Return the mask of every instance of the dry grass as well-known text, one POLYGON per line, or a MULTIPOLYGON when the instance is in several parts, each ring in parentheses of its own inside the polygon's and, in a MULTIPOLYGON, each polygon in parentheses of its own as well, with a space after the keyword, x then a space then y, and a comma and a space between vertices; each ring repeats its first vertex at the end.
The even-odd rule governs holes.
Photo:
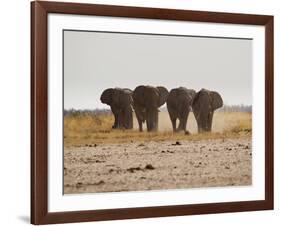
POLYGON ((173 141, 180 140, 196 140, 226 138, 230 138, 247 137, 251 136, 252 121, 251 113, 239 112, 219 112, 215 113, 213 123, 213 132, 211 133, 197 134, 197 128, 193 113, 190 114, 187 127, 192 134, 193 135, 186 135, 183 133, 173 133, 170 120, 167 112, 160 112, 159 119, 159 132, 156 133, 138 132, 136 120, 134 118, 134 129, 129 131, 119 130, 113 130, 111 129, 114 119, 112 115, 94 115, 90 114, 76 115, 68 115, 64 117, 64 143, 66 147, 75 146, 88 146, 105 143, 125 143, 139 141, 160 141, 169 140, 173 141))

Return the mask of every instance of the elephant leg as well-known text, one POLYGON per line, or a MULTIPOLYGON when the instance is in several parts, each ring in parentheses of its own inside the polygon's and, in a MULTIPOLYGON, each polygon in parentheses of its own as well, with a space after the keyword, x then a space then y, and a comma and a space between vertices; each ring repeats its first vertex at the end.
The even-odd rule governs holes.
POLYGON ((148 111, 147 109, 146 121, 147 127, 147 131, 155 131, 156 129, 157 120, 158 112, 156 108, 156 110, 154 109, 148 111))
POLYGON ((182 131, 183 129, 183 125, 184 121, 183 123, 184 120, 181 116, 179 119, 179 124, 177 129, 175 130, 178 132, 182 131))
POLYGON ((142 132, 143 132, 143 122, 140 120, 138 120, 139 127, 139 131, 142 132))
POLYGON ((205 130, 203 126, 201 125, 199 126, 198 127, 198 133, 202 133, 206 131, 205 130))
POLYGON ((146 127, 148 132, 152 131, 154 118, 154 114, 152 110, 147 110, 146 113, 147 113, 146 116, 146 127))
POLYGON ((198 117, 195 117, 197 123, 198 133, 201 133, 202 131, 202 127, 200 121, 198 117))
POLYGON ((210 112, 208 116, 207 127, 207 131, 211 132, 212 128, 213 114, 213 112, 210 112))
POLYGON ((189 134, 189 131, 186 130, 187 122, 189 114, 189 110, 184 116, 182 120, 182 128, 185 133, 185 134, 189 134))
POLYGON ((115 129, 119 129, 122 128, 122 119, 123 115, 122 117, 122 112, 118 111, 117 118, 116 116, 117 120, 116 127, 115 129))
POLYGON ((115 114, 115 120, 114 124, 112 128, 116 129, 120 128, 120 124, 121 126, 120 122, 121 118, 120 117, 120 113, 119 112, 115 114))
POLYGON ((172 124, 173 132, 176 132, 176 119, 177 121, 176 113, 172 110, 170 106, 168 104, 168 111, 170 119, 172 124))
POLYGON ((132 129, 133 127, 133 118, 131 109, 126 109, 124 113, 124 128, 127 129, 132 129))
POLYGON ((151 119, 148 119, 147 117, 146 121, 147 131, 151 131, 151 119))
POLYGON ((172 126, 173 128, 173 132, 176 132, 176 120, 178 119, 174 118, 171 118, 172 126))
POLYGON ((179 119, 180 123, 179 121, 179 127, 178 125, 177 131, 179 132, 184 130, 185 132, 186 128, 187 118, 187 114, 188 113, 184 112, 180 115, 179 119))
POLYGON ((199 129, 198 127, 198 132, 201 133, 208 132, 208 128, 205 122, 204 124, 200 125, 199 129))
POLYGON ((114 116, 114 124, 112 126, 113 129, 117 128, 118 123, 118 119, 117 114, 113 114, 114 116))
POLYGON ((152 130, 156 132, 158 131, 158 124, 159 116, 158 118, 159 114, 158 116, 158 110, 155 116, 155 121, 154 121, 152 130))
POLYGON ((201 112, 200 117, 197 118, 196 121, 197 119, 198 129, 198 133, 202 133, 208 131, 208 126, 209 118, 208 113, 204 113, 203 115, 201 112))
POLYGON ((177 129, 178 132, 182 131, 186 132, 186 129, 187 119, 189 111, 189 107, 185 102, 179 109, 179 125, 177 129))
MULTIPOLYGON (((199 122, 198 129, 198 133, 201 133, 206 132, 206 123, 204 122, 205 123, 199 122)), ((204 120, 205 122, 205 119, 204 120)))
POLYGON ((139 131, 142 132, 143 132, 143 121, 137 112, 136 111, 136 116, 138 123, 139 127, 139 131))
POLYGON ((114 115, 114 124, 112 126, 113 129, 116 129, 118 126, 118 120, 117 115, 114 115))
POLYGON ((147 131, 150 131, 151 129, 151 112, 150 111, 146 111, 146 121, 147 131))
POLYGON ((203 132, 208 132, 209 130, 209 121, 210 123, 209 117, 209 113, 208 116, 207 114, 205 118, 204 116, 204 120, 203 123, 204 121, 202 128, 203 132))
POLYGON ((127 119, 127 129, 132 129, 133 127, 133 114, 131 110, 128 112, 127 119))
POLYGON ((119 124, 118 111, 116 107, 112 106, 111 105, 111 110, 114 116, 114 123, 112 127, 114 129, 118 128, 119 124))

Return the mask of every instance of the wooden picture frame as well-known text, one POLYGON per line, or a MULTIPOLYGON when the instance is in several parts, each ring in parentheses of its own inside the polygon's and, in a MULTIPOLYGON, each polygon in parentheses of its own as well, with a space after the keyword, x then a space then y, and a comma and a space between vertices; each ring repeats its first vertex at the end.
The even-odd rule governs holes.
POLYGON ((221 213, 243 211, 270 210, 273 209, 273 135, 273 20, 273 16, 209 12, 169 9, 147 8, 104 5, 36 1, 31 3, 31 224, 44 224, 78 222, 124 219, 156 217, 189 215, 196 214, 221 213), (48 34, 47 30, 48 22, 48 14, 57 13, 64 14, 106 16, 116 17, 135 18, 156 19, 178 21, 188 21, 233 24, 254 25, 261 25, 265 27, 265 121, 265 200, 231 202, 198 204, 163 206, 158 206, 114 209, 61 212, 48 212, 48 106, 48 65, 47 46, 48 34))

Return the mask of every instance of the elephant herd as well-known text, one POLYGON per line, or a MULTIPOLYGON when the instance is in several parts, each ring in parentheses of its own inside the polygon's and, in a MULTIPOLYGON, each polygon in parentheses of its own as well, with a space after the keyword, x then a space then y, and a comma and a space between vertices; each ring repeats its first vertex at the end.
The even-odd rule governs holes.
POLYGON ((169 92, 164 86, 156 86, 158 87, 140 85, 133 90, 118 88, 111 88, 104 90, 100 98, 101 102, 110 106, 115 119, 112 128, 127 129, 133 129, 133 110, 135 112, 139 127, 139 131, 143 131, 143 123, 146 123, 147 127, 147 131, 158 131, 158 116, 159 108, 166 103, 168 111, 174 132, 184 131, 187 135, 189 133, 186 129, 188 116, 191 110, 193 111, 198 127, 198 133, 211 131, 214 111, 223 106, 223 101, 219 93, 214 91, 210 91, 206 89, 202 89, 198 92, 192 89, 188 89, 184 87, 174 88, 169 92), (180 124, 176 127, 177 118, 180 124))

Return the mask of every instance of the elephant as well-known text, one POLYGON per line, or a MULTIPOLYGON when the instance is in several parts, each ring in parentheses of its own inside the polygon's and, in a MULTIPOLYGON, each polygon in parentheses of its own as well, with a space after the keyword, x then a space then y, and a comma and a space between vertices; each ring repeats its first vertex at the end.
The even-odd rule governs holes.
POLYGON ((140 85, 140 86, 136 87, 134 91, 133 92, 133 105, 136 115, 137 120, 139 125, 139 131, 142 132, 143 130, 142 123, 146 122, 147 127, 147 131, 157 131, 158 129, 158 108, 163 105, 164 105, 167 99, 169 93, 167 89, 165 87, 159 86, 158 87, 140 85))
POLYGON ((190 112, 193 99, 196 93, 196 91, 192 89, 188 89, 184 87, 178 87, 180 88, 175 88, 171 90, 168 96, 167 101, 167 107, 171 122, 172 122, 173 132, 178 132, 183 130, 186 134, 190 134, 189 133, 186 129, 187 121, 189 113, 190 112), (176 123, 177 119, 179 119, 179 124, 177 129, 176 127, 176 123))
POLYGON ((192 108, 198 127, 198 133, 207 132, 211 132, 212 128, 213 115, 215 110, 223 106, 223 101, 221 96, 218 92, 212 91, 206 89, 202 89, 198 92, 197 92, 193 100, 192 104, 192 108))
POLYGON ((132 129, 133 127, 133 110, 132 106, 133 102, 132 95, 132 90, 125 88, 124 89, 120 88, 109 88, 105 90, 102 92, 100 99, 101 102, 110 106, 115 119, 112 128, 115 129, 132 129))

